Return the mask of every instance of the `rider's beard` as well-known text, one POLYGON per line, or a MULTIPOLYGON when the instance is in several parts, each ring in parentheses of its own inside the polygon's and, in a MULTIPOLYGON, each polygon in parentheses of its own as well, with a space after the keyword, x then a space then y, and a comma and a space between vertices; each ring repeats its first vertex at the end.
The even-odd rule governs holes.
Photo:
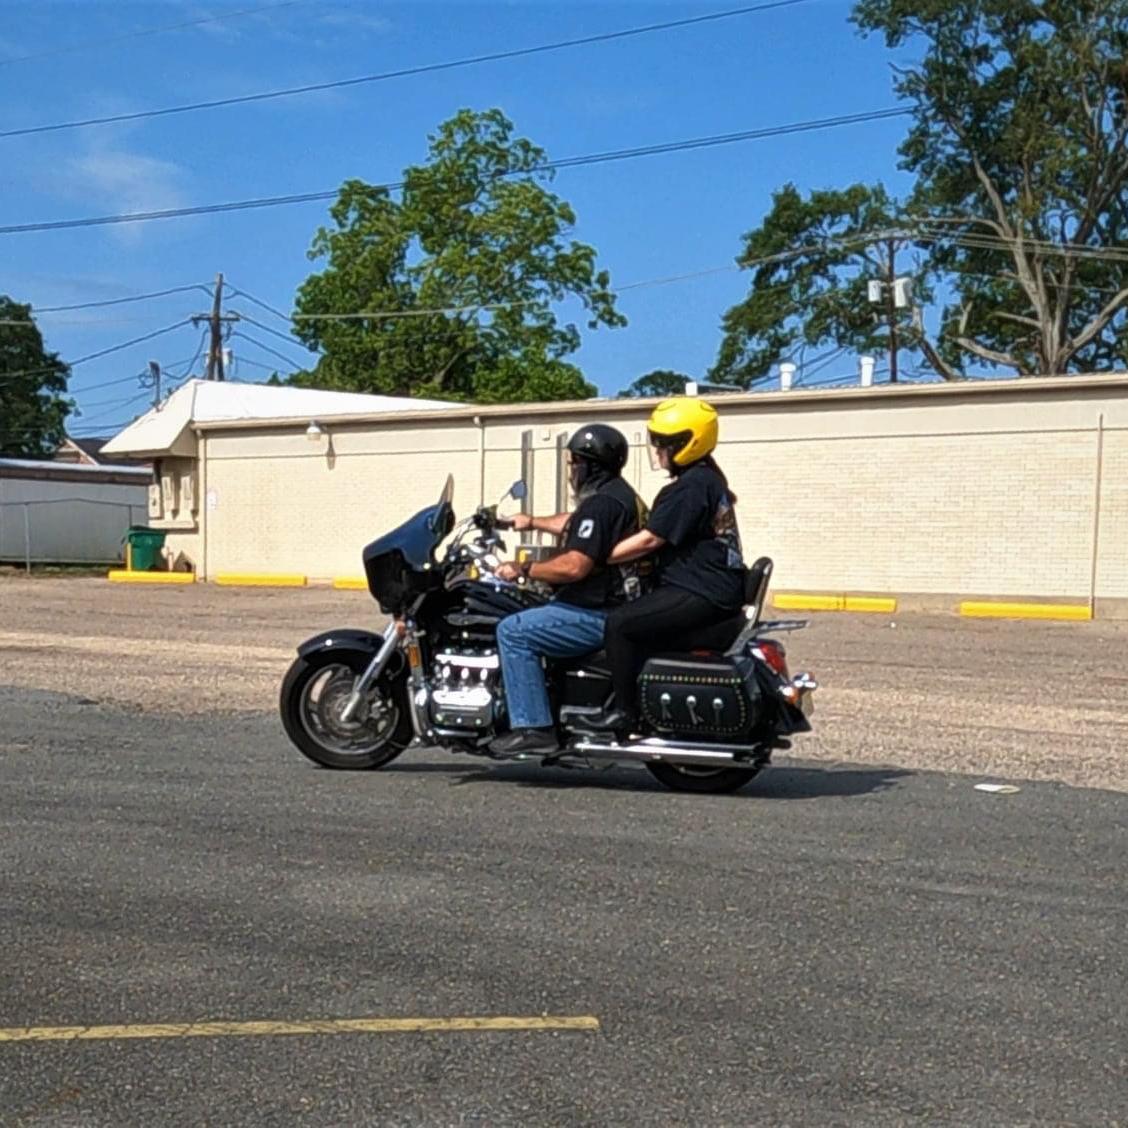
POLYGON ((586 459, 573 459, 569 469, 569 479, 572 490, 577 498, 583 496, 592 483, 592 466, 586 459))

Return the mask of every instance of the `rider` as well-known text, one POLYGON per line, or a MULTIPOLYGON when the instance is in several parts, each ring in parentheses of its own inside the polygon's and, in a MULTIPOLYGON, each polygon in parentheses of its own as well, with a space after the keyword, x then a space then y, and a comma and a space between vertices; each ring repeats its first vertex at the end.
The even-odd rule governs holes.
POLYGON ((522 576, 560 587, 551 603, 506 617, 499 625, 497 634, 512 731, 490 743, 494 755, 547 754, 557 749, 558 742, 546 690, 542 659, 578 656, 598 649, 602 645, 607 611, 627 598, 632 569, 606 566, 611 549, 640 528, 646 514, 645 505, 621 475, 629 450, 626 436, 608 425, 592 424, 579 428, 568 442, 570 483, 578 501, 576 511, 548 517, 517 516, 513 526, 519 530, 537 529, 563 538, 562 553, 546 561, 502 564, 496 574, 507 581, 522 576))
POLYGON ((637 560, 651 553, 658 553, 658 578, 655 590, 614 610, 608 618, 605 644, 613 682, 614 700, 601 714, 577 722, 576 727, 591 731, 623 733, 637 726, 636 683, 648 653, 664 649, 680 650, 688 630, 712 626, 734 616, 744 603, 745 570, 734 508, 736 498, 712 455, 718 440, 717 411, 709 404, 692 396, 662 400, 648 420, 649 437, 658 465, 674 479, 658 495, 644 528, 615 546, 607 561, 613 564, 637 560))

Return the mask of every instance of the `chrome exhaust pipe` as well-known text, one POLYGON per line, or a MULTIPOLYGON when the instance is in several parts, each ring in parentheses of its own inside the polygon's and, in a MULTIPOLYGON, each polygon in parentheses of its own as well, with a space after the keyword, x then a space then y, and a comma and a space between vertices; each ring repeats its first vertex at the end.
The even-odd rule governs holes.
POLYGON ((623 744, 616 741, 605 742, 583 739, 569 746, 567 750, 593 760, 628 762, 663 762, 677 764, 720 767, 729 766, 751 766, 756 760, 754 748, 683 741, 676 742, 653 737, 623 744))

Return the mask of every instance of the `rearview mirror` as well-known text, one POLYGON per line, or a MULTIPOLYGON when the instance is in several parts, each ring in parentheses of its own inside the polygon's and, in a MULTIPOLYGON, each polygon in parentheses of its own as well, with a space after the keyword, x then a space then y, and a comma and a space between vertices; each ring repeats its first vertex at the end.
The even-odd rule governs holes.
POLYGON ((522 501, 527 495, 527 487, 525 481, 518 479, 511 487, 509 491, 509 496, 515 500, 522 501))

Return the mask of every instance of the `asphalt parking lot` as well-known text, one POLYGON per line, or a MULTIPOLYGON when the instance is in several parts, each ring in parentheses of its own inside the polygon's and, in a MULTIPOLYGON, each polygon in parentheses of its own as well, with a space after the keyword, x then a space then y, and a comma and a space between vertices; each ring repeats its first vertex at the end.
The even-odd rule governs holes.
POLYGON ((670 795, 637 771, 578 773, 482 763, 432 751, 411 752, 382 774, 317 771, 288 747, 273 713, 277 685, 296 640, 332 625, 375 619, 363 593, 119 589, 98 581, 0 580, 0 901, 6 957, 0 977, 0 1123, 39 1125, 208 1124, 1115 1124, 1128 1106, 1126 926, 1128 630, 1118 625, 967 623, 953 619, 820 617, 790 644, 795 667, 809 666, 823 682, 813 735, 736 797, 670 795), (485 1029, 382 1031, 387 1020, 486 1019, 485 1029), (303 1034, 304 1023, 369 1022, 364 1033, 326 1024, 303 1034), (976 791, 982 781, 1013 781, 1015 792, 976 791), (226 1024, 192 1036, 187 1023, 226 1024), (548 1017, 572 1028, 536 1029, 548 1017))

